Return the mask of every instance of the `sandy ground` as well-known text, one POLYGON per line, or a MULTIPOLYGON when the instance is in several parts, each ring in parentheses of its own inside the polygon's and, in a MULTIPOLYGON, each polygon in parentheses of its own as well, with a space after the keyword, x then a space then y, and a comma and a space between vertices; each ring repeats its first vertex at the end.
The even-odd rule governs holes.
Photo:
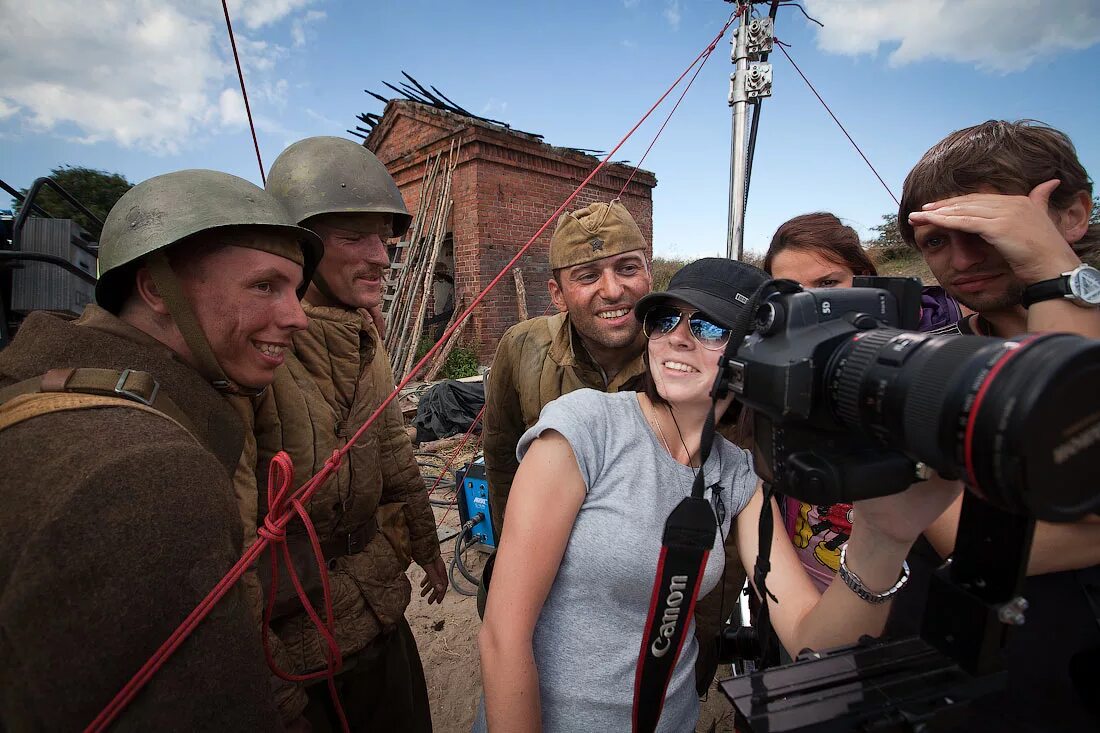
MULTIPOLYGON (((414 589, 414 596, 406 615, 415 636, 424 666, 435 732, 440 733, 468 732, 475 717, 481 694, 480 662, 477 647, 477 636, 480 624, 475 598, 461 595, 451 586, 442 604, 429 606, 416 592, 424 573, 414 564, 408 573, 414 589)), ((701 719, 696 730, 700 733, 728 733, 734 730, 732 722, 732 709, 720 692, 713 688, 703 703, 701 719)), ((439 526, 456 532, 459 526, 457 509, 448 509, 436 506, 435 511, 439 526)), ((464 552, 467 568, 478 577, 486 556, 475 549, 464 552)), ((454 554, 454 539, 443 541, 441 548, 443 558, 449 564, 454 554)), ((456 576, 463 587, 474 590, 456 570, 456 576)))

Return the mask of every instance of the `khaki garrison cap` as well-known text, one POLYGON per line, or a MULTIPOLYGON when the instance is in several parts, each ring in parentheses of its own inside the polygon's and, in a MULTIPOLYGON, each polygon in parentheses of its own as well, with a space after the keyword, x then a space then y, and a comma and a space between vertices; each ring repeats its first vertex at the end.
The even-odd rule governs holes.
POLYGON ((646 249, 647 245, 640 229, 625 207, 616 199, 609 203, 595 203, 577 211, 561 215, 550 243, 550 262, 552 271, 590 262, 626 252, 646 249))

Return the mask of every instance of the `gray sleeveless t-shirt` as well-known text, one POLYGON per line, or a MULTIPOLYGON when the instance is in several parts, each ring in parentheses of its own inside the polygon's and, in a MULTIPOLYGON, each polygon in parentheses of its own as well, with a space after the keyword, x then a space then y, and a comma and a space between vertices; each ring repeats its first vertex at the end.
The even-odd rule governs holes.
MULTIPOLYGON (((543 727, 547 733, 570 731, 630 731, 635 673, 657 565, 664 525, 672 509, 691 492, 693 470, 675 461, 649 427, 635 392, 606 394, 583 388, 546 404, 537 423, 522 436, 516 452, 520 460, 533 441, 546 430, 556 430, 569 441, 588 490, 576 520, 558 572, 534 631, 533 650, 539 677, 543 727)), ((757 483, 749 454, 717 435, 704 472, 707 497, 721 520, 700 590, 701 597, 715 588, 724 568, 723 538, 729 534, 731 519, 747 505, 757 483)), ((693 621, 669 686, 658 731, 693 731, 700 712, 693 674, 698 649, 693 621)), ((555 501, 555 486, 544 486, 546 502, 555 501)), ((473 730, 484 730, 484 717, 480 713, 473 730)), ((680 440, 674 432, 668 440, 680 440)))

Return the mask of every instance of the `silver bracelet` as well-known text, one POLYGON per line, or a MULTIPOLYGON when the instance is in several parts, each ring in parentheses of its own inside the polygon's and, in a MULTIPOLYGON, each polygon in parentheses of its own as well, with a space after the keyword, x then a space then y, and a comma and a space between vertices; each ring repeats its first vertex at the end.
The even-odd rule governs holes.
POLYGON ((910 576, 910 569, 907 562, 903 561, 901 576, 895 584, 883 593, 876 593, 868 589, 858 575, 849 569, 846 562, 846 544, 841 547, 839 576, 849 588, 864 601, 873 604, 880 604, 889 600, 908 583, 910 576))

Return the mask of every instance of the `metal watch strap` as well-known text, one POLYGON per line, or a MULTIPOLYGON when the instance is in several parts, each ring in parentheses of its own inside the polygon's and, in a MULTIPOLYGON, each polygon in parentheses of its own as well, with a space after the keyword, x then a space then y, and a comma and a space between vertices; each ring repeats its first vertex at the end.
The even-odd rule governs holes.
POLYGON ((880 593, 876 593, 867 588, 857 574, 849 569, 846 562, 846 544, 841 547, 839 575, 846 585, 863 600, 872 604, 880 604, 889 600, 895 595, 908 583, 911 573, 907 562, 903 560, 902 572, 897 582, 887 591, 880 593))

